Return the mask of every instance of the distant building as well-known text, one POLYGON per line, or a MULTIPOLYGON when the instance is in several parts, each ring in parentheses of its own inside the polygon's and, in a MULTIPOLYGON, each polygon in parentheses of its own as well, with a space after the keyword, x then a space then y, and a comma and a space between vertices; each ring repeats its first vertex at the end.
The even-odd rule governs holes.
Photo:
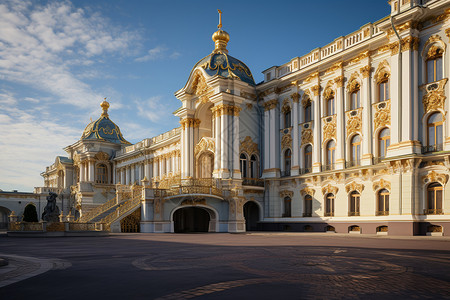
MULTIPOLYGON (((296 57, 281 66, 273 66, 264 71, 264 81, 256 85, 251 72, 244 63, 228 54, 227 44, 231 36, 220 28, 213 35, 214 51, 194 65, 185 86, 175 93, 182 105, 174 114, 179 117, 181 126, 163 134, 132 145, 124 139, 118 126, 108 118, 108 102, 102 102, 103 113, 100 118, 87 126, 79 141, 65 148, 69 157, 57 157, 55 163, 43 172, 45 188, 36 188, 36 196, 54 188, 66 199, 64 211, 81 216, 81 220, 110 222, 112 231, 171 232, 195 231, 236 232, 259 230, 326 231, 402 235, 450 232, 450 192, 447 185, 450 165, 450 123, 447 119, 449 90, 450 58, 447 50, 450 34, 450 1, 390 0, 391 15, 374 23, 368 23, 359 29, 301 57, 296 57)), ((5 199, 5 193, 0 193, 1 205, 13 211, 5 199)))

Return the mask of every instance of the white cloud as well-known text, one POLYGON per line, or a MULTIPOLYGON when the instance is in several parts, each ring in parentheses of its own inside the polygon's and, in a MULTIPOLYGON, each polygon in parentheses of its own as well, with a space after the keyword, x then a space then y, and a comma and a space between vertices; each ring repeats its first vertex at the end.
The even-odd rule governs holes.
POLYGON ((14 1, 0 4, 0 57, 0 77, 11 82, 24 84, 51 94, 61 102, 81 107, 88 107, 93 100, 101 99, 101 95, 81 80, 97 76, 95 72, 84 71, 79 76, 70 68, 80 66, 92 66, 94 56, 119 53, 124 54, 138 39, 138 35, 132 32, 120 30, 111 25, 109 20, 103 18, 97 14, 89 14, 82 9, 76 8, 69 2, 51 2, 43 6, 37 4, 33 5, 29 2, 23 3, 14 1))
POLYGON ((147 55, 140 57, 136 58, 135 61, 140 62, 152 61, 157 60, 168 58, 171 59, 175 59, 179 57, 181 53, 174 51, 170 53, 169 49, 163 46, 156 46, 156 47, 149 50, 148 49, 147 55))
POLYGON ((138 110, 138 114, 143 117, 153 122, 158 122, 163 116, 167 116, 168 114, 166 107, 161 101, 164 98, 161 96, 153 96, 146 100, 142 101, 135 101, 136 106, 138 110))

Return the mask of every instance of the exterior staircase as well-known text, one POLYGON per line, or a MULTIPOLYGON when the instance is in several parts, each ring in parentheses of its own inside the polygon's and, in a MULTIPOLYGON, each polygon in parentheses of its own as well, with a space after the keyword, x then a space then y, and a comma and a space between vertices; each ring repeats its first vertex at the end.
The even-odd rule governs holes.
POLYGON ((87 223, 102 223, 104 226, 104 230, 110 230, 110 225, 114 222, 120 219, 125 215, 133 211, 140 206, 144 188, 142 186, 134 185, 130 186, 124 185, 116 185, 116 197, 101 205, 94 208, 87 213, 82 215, 78 222, 87 223))

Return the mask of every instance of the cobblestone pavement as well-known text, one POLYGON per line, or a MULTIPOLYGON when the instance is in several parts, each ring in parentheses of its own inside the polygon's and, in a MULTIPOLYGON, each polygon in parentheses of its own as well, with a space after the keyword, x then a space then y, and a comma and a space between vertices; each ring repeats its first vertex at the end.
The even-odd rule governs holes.
POLYGON ((29 297, 33 299, 101 299, 105 298, 154 299, 240 299, 245 298, 258 299, 450 299, 450 238, 432 238, 355 237, 347 235, 291 234, 259 234, 123 234, 100 238, 8 238, 0 235, 0 257, 11 255, 9 259, 15 267, 15 271, 5 272, 10 266, 0 268, 0 286, 10 277, 47 268, 45 272, 0 288, 0 295, 6 299, 21 299, 29 297))

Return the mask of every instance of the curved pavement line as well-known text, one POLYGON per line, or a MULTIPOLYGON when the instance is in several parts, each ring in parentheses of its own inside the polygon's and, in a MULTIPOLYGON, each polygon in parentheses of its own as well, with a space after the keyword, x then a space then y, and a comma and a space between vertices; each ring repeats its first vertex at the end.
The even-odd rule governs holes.
POLYGON ((30 263, 30 265, 37 265, 40 267, 31 268, 29 271, 25 270, 14 276, 15 271, 20 268, 14 268, 14 263, 8 265, 2 268, 10 268, 11 271, 1 274, 0 275, 5 275, 6 279, 0 281, 0 288, 35 276, 42 274, 50 270, 55 269, 59 270, 69 268, 72 264, 66 260, 56 259, 41 259, 32 257, 4 254, 0 253, 0 257, 4 257, 10 259, 8 260, 30 263), (13 275, 8 276, 8 273, 13 273, 13 275))

